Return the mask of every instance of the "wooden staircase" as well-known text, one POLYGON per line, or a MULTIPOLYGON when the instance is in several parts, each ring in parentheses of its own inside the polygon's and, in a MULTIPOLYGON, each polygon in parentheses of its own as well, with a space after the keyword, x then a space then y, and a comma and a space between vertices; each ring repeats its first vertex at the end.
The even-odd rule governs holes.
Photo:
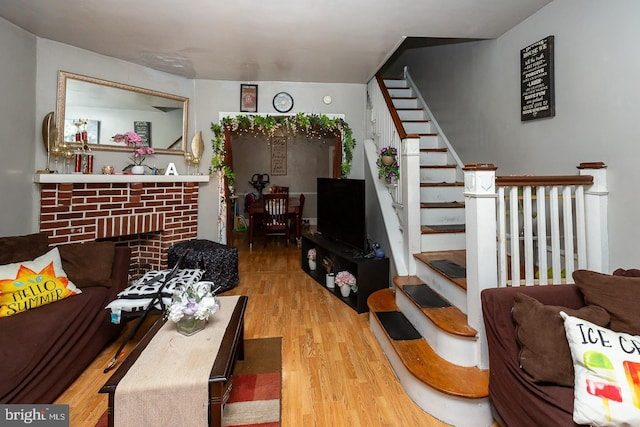
POLYGON ((408 138, 420 138, 420 191, 421 253, 415 254, 416 272, 411 276, 398 276, 393 279, 393 288, 385 289, 372 294, 368 301, 370 312, 370 327, 380 344, 409 396, 428 413, 449 424, 459 426, 488 426, 493 424, 488 398, 489 371, 477 367, 480 352, 477 331, 467 324, 466 282, 465 221, 462 171, 439 134, 432 129, 432 121, 405 79, 383 79, 408 138))

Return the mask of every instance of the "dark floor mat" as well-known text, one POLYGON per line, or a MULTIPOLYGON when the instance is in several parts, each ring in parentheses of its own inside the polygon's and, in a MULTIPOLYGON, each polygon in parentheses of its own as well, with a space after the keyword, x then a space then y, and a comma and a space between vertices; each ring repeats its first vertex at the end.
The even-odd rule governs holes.
POLYGON ((449 307, 452 305, 424 283, 419 285, 404 285, 402 288, 421 308, 438 308, 449 307))
POLYGON ((464 232, 465 230, 465 224, 447 224, 443 225, 428 225, 426 226, 436 231, 460 231, 464 232))
POLYGON ((393 311, 389 312, 376 312, 376 315, 389 335, 393 340, 410 340, 421 339, 422 337, 405 316, 400 311, 393 311))
POLYGON ((431 265, 436 268, 449 277, 454 279, 461 278, 466 278, 466 268, 462 267, 454 262, 447 260, 437 260, 433 261, 429 261, 431 265))

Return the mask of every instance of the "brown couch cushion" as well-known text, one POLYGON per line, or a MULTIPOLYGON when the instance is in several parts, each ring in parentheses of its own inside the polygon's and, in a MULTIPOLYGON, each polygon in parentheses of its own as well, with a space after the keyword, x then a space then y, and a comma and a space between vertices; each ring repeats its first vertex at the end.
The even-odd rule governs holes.
POLYGON ((638 316, 638 308, 640 304, 640 277, 614 276, 586 270, 576 270, 573 274, 573 278, 577 287, 583 295, 586 303, 592 305, 597 305, 607 310, 611 317, 609 328, 618 332, 623 332, 634 335, 640 335, 640 316, 638 316))
POLYGON ((49 249, 48 236, 44 233, 37 233, 22 236, 0 237, 0 265, 12 263, 32 260, 46 253, 49 249))
POLYGON ((62 260, 63 267, 68 276, 78 287, 82 288, 96 286, 110 287, 112 285, 111 276, 115 251, 115 242, 85 242, 58 246, 62 260))
POLYGON ((563 311, 572 316, 587 320, 603 327, 609 323, 610 316, 603 308, 595 306, 588 306, 577 309, 571 309, 561 306, 545 305, 533 298, 522 293, 514 295, 514 304, 512 314, 516 324, 516 336, 520 344, 520 363, 523 370, 529 374, 534 382, 547 382, 565 386, 574 386, 574 375, 573 364, 569 347, 565 334, 564 324, 559 312, 563 311))

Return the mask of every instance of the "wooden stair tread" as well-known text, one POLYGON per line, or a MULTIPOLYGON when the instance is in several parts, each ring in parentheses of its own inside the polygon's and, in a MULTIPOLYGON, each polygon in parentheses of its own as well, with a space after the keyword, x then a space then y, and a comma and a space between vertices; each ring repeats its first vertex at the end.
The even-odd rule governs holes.
POLYGON ((401 111, 423 111, 424 109, 420 107, 411 108, 405 107, 403 108, 396 108, 396 111, 400 112, 401 111))
POLYGON ((447 152, 448 150, 448 148, 422 148, 421 147, 420 152, 447 152))
MULTIPOLYGON (((469 326, 467 316, 458 308, 454 306, 449 307, 431 308, 424 308, 416 303, 416 307, 422 311, 426 317, 430 319, 436 326, 442 330, 454 335, 466 337, 476 337, 478 333, 475 329, 469 326)), ((403 285, 421 285, 425 283, 416 276, 395 276, 393 281, 399 291, 405 293, 409 299, 414 300, 403 289, 403 285)))
POLYGON ((448 164, 446 165, 420 165, 420 168, 425 169, 455 169, 457 166, 453 164, 448 164))
POLYGON ((446 225, 421 225, 421 234, 431 234, 452 233, 458 233, 465 232, 465 228, 464 224, 448 224, 446 225))
POLYGON ((427 209, 450 208, 463 208, 465 207, 464 203, 458 202, 444 202, 440 203, 421 203, 419 207, 427 209))
MULTIPOLYGON (((438 269, 432 266, 431 261, 444 259, 452 261, 461 266, 466 268, 466 250, 452 250, 450 251, 441 251, 423 252, 418 254, 414 254, 415 259, 437 270, 438 269)), ((442 273, 442 276, 447 278, 447 279, 461 288, 467 290, 467 282, 466 278, 451 278, 442 273)))
MULTIPOLYGON (((436 354, 427 341, 423 339, 400 341, 394 341, 387 336, 388 339, 402 363, 413 376, 425 384, 443 393, 464 398, 486 398, 488 394, 489 372, 475 367, 464 367, 450 363, 436 354)), ((393 289, 384 289, 375 292, 369 297, 368 302, 370 313, 380 325, 381 329, 386 333, 375 312, 390 311, 398 311, 395 301, 395 295, 393 289)))
POLYGON ((449 182, 431 183, 427 183, 421 182, 419 187, 461 187, 465 184, 461 182, 449 182))
POLYGON ((425 119, 422 119, 414 120, 409 119, 405 120, 402 120, 403 123, 428 123, 432 120, 425 119))

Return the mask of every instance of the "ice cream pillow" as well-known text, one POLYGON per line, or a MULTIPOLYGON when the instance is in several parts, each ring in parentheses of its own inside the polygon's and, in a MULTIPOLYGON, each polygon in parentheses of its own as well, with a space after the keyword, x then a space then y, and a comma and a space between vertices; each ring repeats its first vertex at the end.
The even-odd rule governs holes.
POLYGON ((561 312, 570 349, 575 371, 573 419, 575 423, 602 426, 640 426, 640 337, 616 332, 561 312))

